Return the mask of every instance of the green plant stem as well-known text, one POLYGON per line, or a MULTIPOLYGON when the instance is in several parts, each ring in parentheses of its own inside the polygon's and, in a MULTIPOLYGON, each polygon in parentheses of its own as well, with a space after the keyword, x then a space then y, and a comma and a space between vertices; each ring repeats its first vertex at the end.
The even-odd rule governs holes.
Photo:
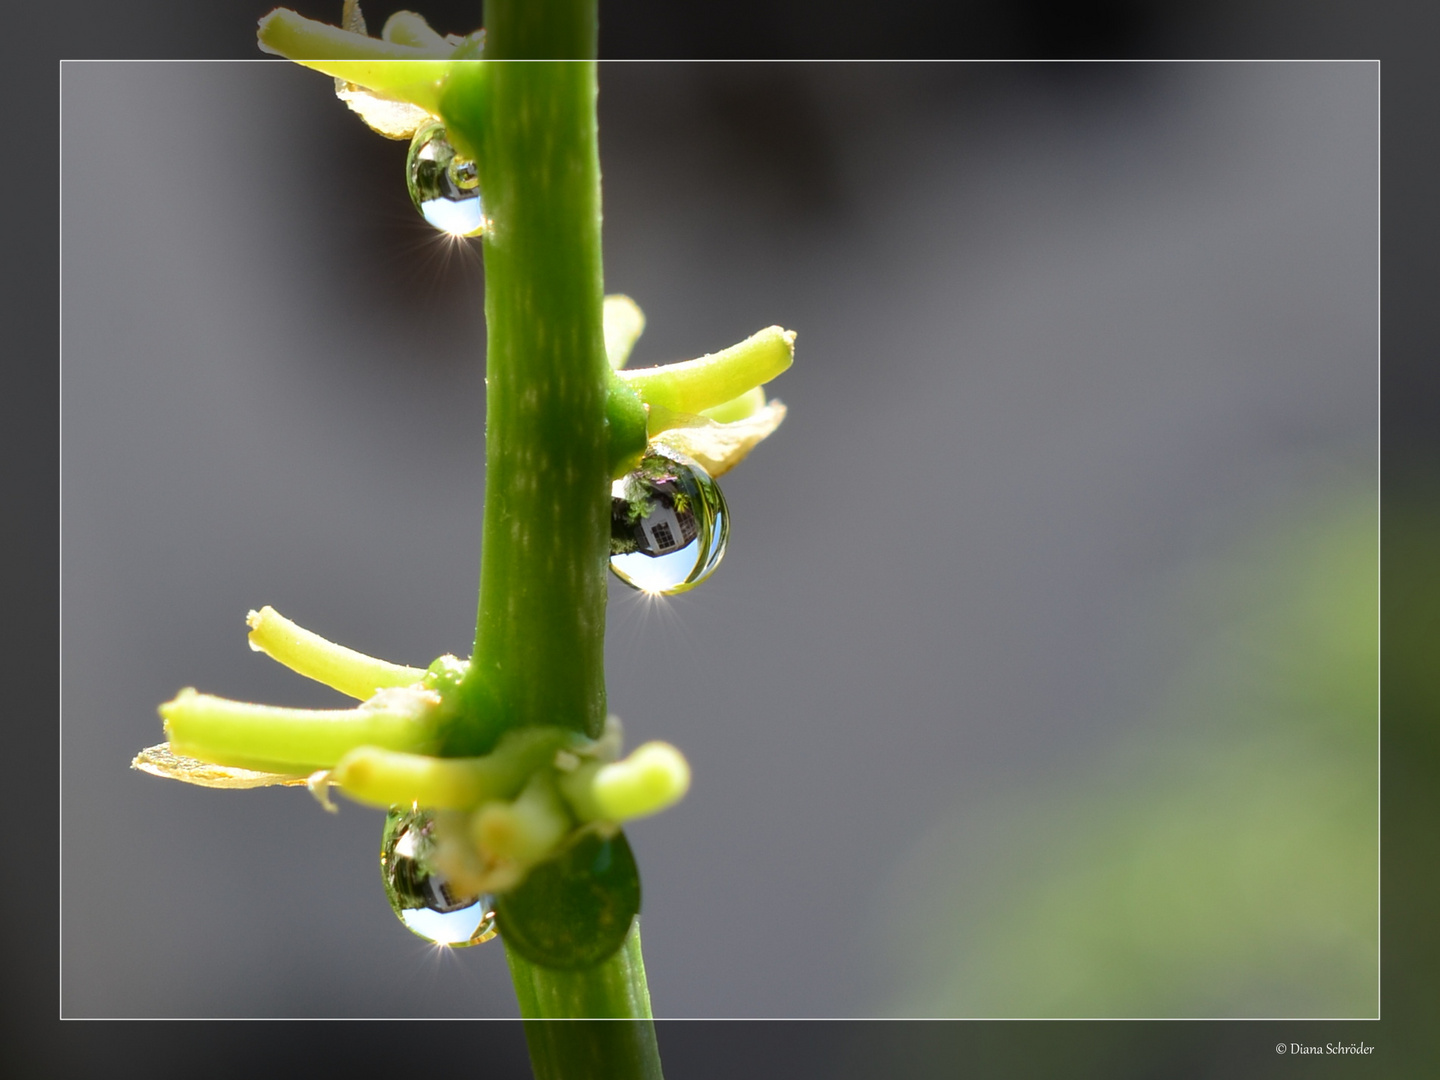
MULTIPOLYGON (((455 136, 477 152, 487 223, 484 239, 487 364, 486 490, 475 650, 462 689, 499 730, 541 724, 560 725, 598 738, 606 717, 603 658, 610 501, 606 407, 610 371, 603 334, 600 182, 596 109, 597 0, 486 0, 486 64, 460 65, 448 81, 442 111, 455 136)), ((637 925, 618 954, 592 969, 566 973, 534 966, 507 950, 537 1077, 659 1078, 660 1073, 637 925), (545 1024, 546 1019, 579 1017, 627 1019, 621 1024, 545 1024)))
POLYGON ((662 1080, 653 1024, 647 1020, 525 1020, 524 1025, 535 1080, 589 1080, 593 1078, 634 1078, 638 1080, 662 1080))
MULTIPOLYGON (((649 1026, 651 1014, 637 919, 621 949, 608 960, 594 968, 581 971, 558 971, 537 966, 507 947, 507 956, 522 1018, 528 1020, 563 1018, 603 1018, 645 1020, 649 1026)), ((625 1078, 633 1074, 614 1071, 608 1075, 625 1078)), ((652 1075, 647 1072, 633 1075, 652 1075)))
MULTIPOLYGON (((610 498, 606 404, 610 369, 604 349, 595 63, 588 62, 486 63, 482 72, 459 71, 451 79, 445 115, 480 152, 482 196, 489 221, 484 239, 487 382, 486 486, 478 618, 472 664, 463 685, 498 734, 506 728, 550 723, 599 737, 605 716, 603 655, 610 498), (469 81, 484 78, 475 113, 459 107, 469 81)), ((505 39, 487 26, 487 43, 503 50, 505 39)))
POLYGON ((485 58, 499 60, 553 60, 568 59, 594 62, 598 54, 598 0, 484 0, 484 24, 486 31, 485 58))

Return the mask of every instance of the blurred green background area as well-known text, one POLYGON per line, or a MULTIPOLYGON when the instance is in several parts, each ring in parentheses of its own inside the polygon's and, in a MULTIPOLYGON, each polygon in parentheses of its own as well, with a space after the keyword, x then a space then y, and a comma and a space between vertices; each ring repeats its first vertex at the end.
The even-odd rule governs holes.
POLYGON ((1140 722, 1126 725, 1111 748, 1046 779, 966 802, 925 836, 897 876, 891 905, 895 988, 883 1011, 896 1016, 1023 1017, 1376 1017, 1379 1012, 1379 932, 1378 515, 1373 487, 1328 490, 1269 518, 1224 558, 1193 569, 1152 620, 1186 627, 1179 670, 1140 722))
POLYGON ((1418 1066, 1393 1075, 1434 1075, 1440 1060, 1440 1044, 1434 1020, 1440 1013, 1440 939, 1435 918, 1440 891, 1440 673, 1440 456, 1426 446, 1405 471, 1397 465, 1384 487, 1382 546, 1382 835, 1384 854, 1382 877, 1382 932, 1384 944, 1382 1030, 1392 1042, 1395 1059, 1418 1066))

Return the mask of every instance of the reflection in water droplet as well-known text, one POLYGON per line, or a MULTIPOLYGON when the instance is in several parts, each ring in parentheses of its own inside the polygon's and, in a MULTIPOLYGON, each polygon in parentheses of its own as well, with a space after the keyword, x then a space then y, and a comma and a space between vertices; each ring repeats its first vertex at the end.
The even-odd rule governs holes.
POLYGON ((457 236, 479 235, 483 231, 484 223, 477 167, 473 161, 459 157, 447 138, 444 125, 436 121, 421 126, 415 131, 407 157, 406 177, 408 189, 413 202, 426 221, 439 230, 457 236))
POLYGON ((715 571, 723 556, 728 535, 728 508, 716 482, 697 463, 664 446, 651 446, 635 470, 612 484, 611 568, 622 581, 643 592, 673 594, 691 589, 715 571))
POLYGON ((443 875, 435 871, 432 864, 434 852, 434 813, 426 810, 392 808, 385 821, 380 862, 385 891, 392 908, 405 926, 421 937, 438 944, 460 947, 482 943, 495 936, 493 898, 487 895, 456 894, 443 875))
POLYGON ((478 187, 479 182, 478 169, 475 163, 467 159, 456 157, 451 160, 447 171, 451 181, 458 189, 469 191, 478 187))

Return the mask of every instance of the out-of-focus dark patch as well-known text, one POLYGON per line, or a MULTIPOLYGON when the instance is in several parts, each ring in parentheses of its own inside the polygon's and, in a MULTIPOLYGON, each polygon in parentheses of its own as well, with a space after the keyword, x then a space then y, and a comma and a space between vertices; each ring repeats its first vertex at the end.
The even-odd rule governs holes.
POLYGON ((1028 0, 1022 3, 984 0, 939 5, 931 0, 899 0, 878 11, 855 0, 843 0, 825 5, 773 4, 766 7, 706 4, 678 5, 650 0, 626 0, 601 6, 601 55, 608 58, 665 57, 692 59, 731 58, 782 59, 1013 57, 1126 57, 1147 55, 1188 10, 1188 5, 1147 0, 1101 0, 1084 5, 1060 0, 1028 0))
POLYGON ((1076 3, 1065 0, 1031 0, 1015 7, 1020 39, 1031 46, 1032 55, 1050 58, 1119 58, 1135 56, 1152 37, 1153 30, 1163 17, 1163 6, 1139 0, 1094 0, 1088 3, 1076 3))
POLYGON ((825 112, 814 96, 815 86, 804 77, 804 69, 789 65, 728 65, 701 68, 698 99, 699 120, 714 132, 717 162, 780 217, 828 217, 840 208, 841 193, 836 180, 834 135, 825 112))
MULTIPOLYGON (((295 194, 313 227, 286 257, 293 264, 304 259, 306 272, 321 282, 329 303, 342 306, 345 319, 372 324, 375 334, 401 324, 413 329, 413 346, 394 358, 413 370, 417 364, 442 372, 473 361, 474 355, 448 346, 456 340, 483 340, 483 318, 480 311, 483 275, 479 241, 448 239, 423 220, 410 201, 405 182, 406 140, 390 140, 371 131, 334 96, 329 79, 316 75, 294 107, 306 110, 308 139, 297 150, 294 175, 320 178, 318 186, 295 194)), ((352 366, 354 357, 316 356, 316 361, 352 366)))

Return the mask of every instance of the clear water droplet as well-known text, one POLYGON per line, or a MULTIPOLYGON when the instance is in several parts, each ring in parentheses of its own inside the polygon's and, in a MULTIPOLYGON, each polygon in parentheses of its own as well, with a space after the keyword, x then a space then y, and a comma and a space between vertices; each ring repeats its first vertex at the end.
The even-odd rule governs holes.
POLYGON ((707 578, 721 562, 728 538, 729 516, 724 498, 714 479, 697 463, 668 447, 651 446, 636 469, 612 484, 611 568, 620 579, 640 591, 667 595, 686 591, 707 578))
POLYGON ((448 139, 443 123, 433 121, 418 128, 413 135, 407 158, 406 174, 408 191, 416 207, 428 223, 441 231, 458 236, 480 235, 484 228, 483 208, 480 196, 478 171, 474 162, 458 156, 448 139))
POLYGON ((434 869, 434 812, 426 810, 392 808, 385 821, 380 862, 385 892, 393 910, 404 925, 418 936, 441 945, 461 947, 483 943, 496 935, 493 898, 487 894, 473 895, 454 890, 445 876, 434 869))

